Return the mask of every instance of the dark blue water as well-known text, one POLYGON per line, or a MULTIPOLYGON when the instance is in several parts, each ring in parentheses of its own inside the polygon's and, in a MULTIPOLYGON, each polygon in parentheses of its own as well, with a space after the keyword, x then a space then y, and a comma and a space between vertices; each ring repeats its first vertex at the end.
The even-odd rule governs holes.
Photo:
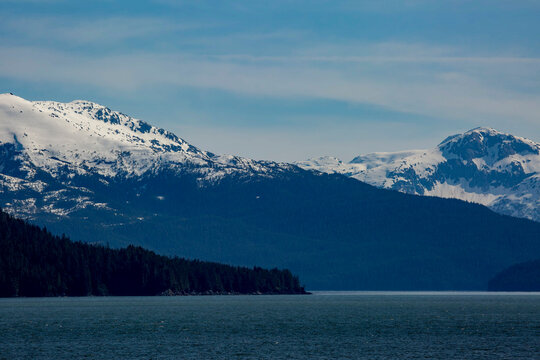
POLYGON ((19 299, 0 299, 0 359, 491 359, 540 359, 540 295, 402 294, 333 294, 305 296, 232 296, 198 297, 62 298, 19 299))

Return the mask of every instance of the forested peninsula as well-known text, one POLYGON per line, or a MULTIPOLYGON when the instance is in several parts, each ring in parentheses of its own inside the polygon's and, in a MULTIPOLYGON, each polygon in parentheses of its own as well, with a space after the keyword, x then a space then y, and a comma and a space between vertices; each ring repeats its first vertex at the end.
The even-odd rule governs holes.
POLYGON ((239 267, 203 261, 166 257, 136 246, 118 249, 72 241, 64 236, 55 236, 45 229, 15 218, 0 210, 0 297, 85 296, 141 296, 166 295, 256 294, 306 294, 305 289, 300 284, 299 279, 288 270, 239 267))

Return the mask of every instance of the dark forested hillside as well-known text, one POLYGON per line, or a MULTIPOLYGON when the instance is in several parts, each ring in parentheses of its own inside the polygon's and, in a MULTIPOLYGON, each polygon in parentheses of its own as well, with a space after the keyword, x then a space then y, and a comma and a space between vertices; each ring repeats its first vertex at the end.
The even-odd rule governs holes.
POLYGON ((488 290, 493 291, 540 291, 540 259, 517 264, 516 264, 505 269, 497 274, 489 281, 488 290))
POLYGON ((164 257, 139 247, 129 246, 124 249, 113 249, 70 241, 68 238, 54 236, 48 231, 13 218, 0 210, 0 297, 19 296, 75 296, 98 295, 146 295, 169 294, 213 294, 242 293, 299 294, 304 292, 297 277, 293 276, 288 270, 236 267, 215 263, 164 257))
POLYGON ((279 177, 246 179, 230 177, 210 186, 199 186, 195 177, 166 174, 92 186, 102 196, 100 200, 119 210, 114 213, 86 209, 54 222, 43 219, 38 222, 59 233, 66 232, 75 239, 90 242, 109 240, 113 246, 139 245, 161 253, 242 265, 287 268, 299 276, 311 290, 485 290, 487 282, 500 269, 530 259, 531 254, 540 254, 540 223, 496 214, 483 206, 456 200, 409 195, 376 188, 345 176, 320 174, 300 171, 279 177))

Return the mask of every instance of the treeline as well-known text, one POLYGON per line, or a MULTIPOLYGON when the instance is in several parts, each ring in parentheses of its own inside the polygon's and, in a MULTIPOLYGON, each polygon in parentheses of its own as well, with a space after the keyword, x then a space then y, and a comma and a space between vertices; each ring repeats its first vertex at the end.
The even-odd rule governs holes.
POLYGON ((221 294, 301 294, 305 292, 298 279, 288 270, 237 267, 215 263, 161 256, 140 247, 130 246, 123 249, 114 249, 77 242, 73 242, 64 236, 54 236, 46 230, 14 218, 0 210, 0 296, 5 297, 21 296, 26 297, 51 296, 160 295, 221 294))
POLYGON ((524 291, 528 292, 535 291, 540 291, 540 259, 516 264, 505 269, 497 274, 489 281, 488 288, 489 291, 524 291))

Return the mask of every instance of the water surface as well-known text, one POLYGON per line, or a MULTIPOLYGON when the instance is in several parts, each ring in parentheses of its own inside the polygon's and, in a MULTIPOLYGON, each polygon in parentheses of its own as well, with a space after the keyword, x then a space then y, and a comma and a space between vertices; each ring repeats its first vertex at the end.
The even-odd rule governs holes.
POLYGON ((190 297, 101 297, 77 298, 0 299, 0 359, 314 359, 540 359, 540 294, 522 295, 467 293, 369 293, 319 293, 309 296, 212 296, 190 297))

